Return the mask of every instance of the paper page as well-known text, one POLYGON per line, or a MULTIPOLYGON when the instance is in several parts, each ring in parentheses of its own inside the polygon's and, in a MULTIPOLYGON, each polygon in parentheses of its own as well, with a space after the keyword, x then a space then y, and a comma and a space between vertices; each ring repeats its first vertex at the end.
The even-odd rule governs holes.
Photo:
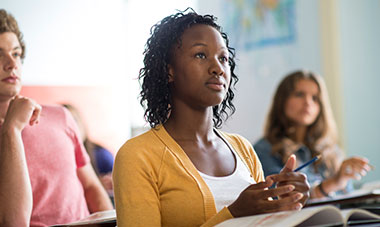
POLYGON ((371 181, 373 182, 368 182, 363 184, 361 188, 362 189, 368 190, 371 191, 376 189, 380 189, 380 181, 371 181))
MULTIPOLYGON (((278 227, 295 226, 303 222, 312 216, 312 224, 319 224, 340 223, 344 223, 341 215, 339 209, 333 206, 328 205, 326 206, 321 206, 315 207, 305 208, 300 211, 289 211, 258 215, 251 216, 231 219, 217 225, 219 227, 228 227, 237 226, 241 227, 256 226, 271 226, 278 227), (323 215, 323 218, 320 217, 323 215)), ((306 226, 311 226, 308 221, 306 226)))
POLYGON ((347 223, 348 220, 352 221, 355 220, 367 220, 376 219, 380 220, 380 215, 377 215, 368 211, 361 209, 345 209, 347 210, 342 210, 341 213, 347 223))

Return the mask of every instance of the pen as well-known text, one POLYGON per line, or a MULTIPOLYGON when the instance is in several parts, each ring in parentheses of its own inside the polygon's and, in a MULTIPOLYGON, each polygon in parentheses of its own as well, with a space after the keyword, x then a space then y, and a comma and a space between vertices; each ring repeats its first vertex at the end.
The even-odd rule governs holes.
POLYGON ((296 172, 313 163, 318 160, 321 156, 322 155, 317 155, 317 156, 305 163, 294 170, 294 172, 296 172))

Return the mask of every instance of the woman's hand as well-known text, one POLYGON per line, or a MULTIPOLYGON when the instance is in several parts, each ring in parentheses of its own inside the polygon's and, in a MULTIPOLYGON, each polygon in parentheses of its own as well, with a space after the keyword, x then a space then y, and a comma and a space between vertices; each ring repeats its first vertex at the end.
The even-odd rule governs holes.
POLYGON ((310 186, 307 180, 307 179, 306 175, 300 172, 294 172, 293 170, 295 169, 296 165, 296 157, 295 155, 291 155, 288 159, 284 167, 280 172, 279 174, 274 174, 267 177, 270 178, 275 182, 277 182, 277 187, 280 187, 286 185, 293 185, 295 188, 292 192, 281 195, 280 198, 285 198, 294 194, 298 192, 303 194, 303 198, 299 201, 303 206, 307 201, 307 200, 310 196, 310 186))
POLYGON ((228 208, 234 217, 239 217, 251 215, 267 213, 279 211, 292 210, 298 210, 302 208, 302 204, 299 202, 303 197, 302 193, 293 192, 295 188, 293 185, 285 185, 272 189, 268 189, 274 182, 271 178, 267 178, 266 182, 262 182, 248 186, 239 196, 237 200, 232 204, 228 208), (289 194, 289 196, 283 197, 277 200, 271 200, 272 197, 279 197, 286 194, 289 194))
POLYGON ((336 189, 337 190, 341 190, 345 188, 349 180, 352 179, 360 180, 362 176, 365 176, 371 169, 370 165, 368 163, 368 159, 360 157, 352 157, 343 161, 338 171, 334 177, 333 176, 336 189))

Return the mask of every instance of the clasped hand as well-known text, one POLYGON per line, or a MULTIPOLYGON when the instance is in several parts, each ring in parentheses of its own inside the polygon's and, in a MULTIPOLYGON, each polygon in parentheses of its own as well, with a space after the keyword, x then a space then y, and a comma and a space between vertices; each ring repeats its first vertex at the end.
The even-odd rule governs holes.
POLYGON ((32 126, 33 125, 38 123, 42 107, 33 100, 29 98, 20 96, 15 96, 10 102, 4 121, 3 129, 8 127, 13 128, 20 131, 28 124, 32 126))
POLYGON ((294 155, 291 155, 280 173, 268 176, 264 182, 262 182, 248 186, 239 196, 235 202, 231 204, 228 208, 234 217, 239 217, 258 214, 290 210, 300 210, 306 202, 310 195, 309 191, 310 187, 307 181, 307 177, 303 173, 297 172, 293 172, 296 164, 296 159, 294 155), (276 183, 276 188, 267 189, 270 187, 276 183), (275 197, 279 198, 277 200, 271 199, 275 197))

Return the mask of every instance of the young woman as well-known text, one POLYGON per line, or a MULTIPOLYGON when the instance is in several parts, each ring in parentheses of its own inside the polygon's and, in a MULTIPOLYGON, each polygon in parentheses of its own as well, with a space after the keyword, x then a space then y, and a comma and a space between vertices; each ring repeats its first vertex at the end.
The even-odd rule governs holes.
POLYGON ((309 188, 306 178, 303 174, 291 172, 295 164, 295 157, 290 158, 281 174, 272 176, 265 181, 260 163, 249 142, 240 136, 222 132, 217 129, 227 117, 229 112, 234 112, 235 108, 232 102, 234 95, 230 85, 236 83, 238 79, 234 72, 234 50, 228 46, 228 39, 211 15, 201 16, 190 10, 166 17, 153 27, 151 36, 147 41, 143 68, 139 71, 142 82, 141 103, 146 107, 145 116, 152 129, 146 133, 127 141, 117 153, 113 172, 115 200, 118 226, 213 226, 229 218, 276 211, 300 209, 307 198, 309 188), (281 186, 274 189, 265 189, 277 181, 281 186), (280 196, 279 200, 268 200, 273 196, 280 196))
POLYGON ((267 119, 265 128, 264 137, 255 144, 254 147, 263 165, 265 175, 269 175, 278 173, 289 156, 295 154, 300 165, 318 155, 322 157, 313 165, 307 167, 302 170, 307 176, 311 187, 311 197, 323 197, 331 195, 335 192, 345 190, 351 190, 352 186, 348 181, 353 178, 358 179, 366 174, 370 169, 367 158, 353 157, 343 161, 344 155, 337 145, 337 136, 335 122, 332 115, 327 93, 324 83, 321 77, 311 72, 305 71, 297 71, 286 76, 280 83, 274 96, 272 104, 267 119))

